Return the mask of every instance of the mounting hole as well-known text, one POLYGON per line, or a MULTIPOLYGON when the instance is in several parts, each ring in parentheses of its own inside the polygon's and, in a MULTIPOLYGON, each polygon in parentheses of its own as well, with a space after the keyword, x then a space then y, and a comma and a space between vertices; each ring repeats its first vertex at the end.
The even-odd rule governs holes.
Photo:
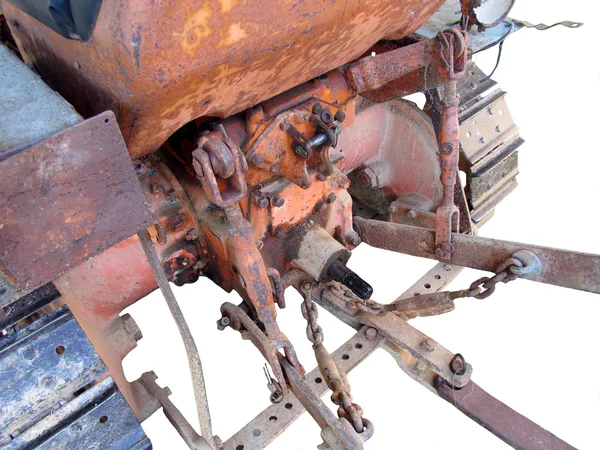
POLYGON ((318 377, 316 377, 314 381, 316 381, 314 382, 318 384, 322 383, 323 379, 322 381, 322 378, 318 377))
POLYGON ((419 292, 414 292, 414 296, 418 296, 421 295, 419 292))
POLYGON ((342 357, 343 360, 347 360, 351 357, 347 354, 343 354, 342 357))
POLYGON ((242 444, 238 445, 234 448, 237 450, 244 450, 244 445, 240 445, 242 444))
POLYGON ((55 352, 59 355, 62 355, 65 351, 65 347, 61 345, 60 345, 55 348, 55 352))
POLYGON ((361 349, 363 347, 362 343, 356 343, 355 346, 356 349, 361 349))
POLYGON ((488 192, 491 188, 492 186, 489 182, 486 187, 486 190, 488 190, 488 192))
POLYGON ((108 421, 108 417, 106 416, 102 416, 101 418, 100 416, 99 423, 104 424, 108 421))
POLYGON ((440 275, 436 275, 433 277, 437 280, 440 280, 441 278, 441 276, 440 275))
POLYGON ((292 409, 293 405, 292 403, 286 403, 285 406, 286 409, 292 409))
POLYGON ((108 123, 109 121, 108 117, 107 119, 106 117, 104 120, 104 123, 108 123))
POLYGON ((501 176, 503 179, 506 175, 506 171, 504 171, 501 173, 501 176))
POLYGON ((469 139, 472 135, 471 132, 467 132, 466 135, 469 139))
POLYGON ((269 419, 270 422, 276 422, 278 420, 277 416, 270 416, 269 419))
POLYGON ((253 436, 255 437, 259 437, 261 434, 261 430, 257 429, 254 429, 253 432, 253 436))
POLYGON ((431 288, 431 284, 427 283, 425 285, 424 283, 424 287, 427 289, 430 289, 431 288))

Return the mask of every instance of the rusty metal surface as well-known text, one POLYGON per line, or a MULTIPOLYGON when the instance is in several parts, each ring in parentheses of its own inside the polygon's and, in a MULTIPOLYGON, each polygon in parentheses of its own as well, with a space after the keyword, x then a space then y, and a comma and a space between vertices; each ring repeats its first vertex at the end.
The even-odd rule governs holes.
POLYGON ((65 39, 20 11, 10 2, 3 2, 4 13, 20 50, 50 84, 87 117, 110 108, 115 112, 133 158, 155 151, 173 132, 192 119, 202 116, 227 117, 359 57, 378 40, 393 32, 401 36, 413 32, 439 8, 444 0, 393 0, 362 2, 358 0, 292 3, 275 1, 249 3, 189 1, 183 8, 180 4, 147 3, 143 0, 128 1, 104 0, 93 34, 86 43, 65 39), (265 34, 265 23, 276 23, 277 32, 265 34))
MULTIPOLYGON (((452 238, 454 251, 448 263, 486 271, 495 272, 502 262, 512 257, 515 252, 526 249, 536 254, 542 262, 541 273, 523 276, 524 279, 600 294, 600 256, 533 245, 453 233, 452 238)), ((435 259, 434 231, 429 229, 360 218, 355 218, 354 224, 364 242, 372 246, 420 257, 435 259)))
POLYGON ((515 449, 526 450, 574 450, 575 448, 548 431, 512 409, 489 394, 472 381, 459 390, 452 390, 443 380, 437 379, 437 393, 467 416, 515 449))
MULTIPOLYGON (((0 169, 4 176, 0 189, 0 257, 17 285, 26 289, 31 289, 53 280, 67 271, 151 224, 144 203, 144 199, 113 114, 106 112, 63 131, 0 162, 0 169)), ((5 300, 0 300, 2 307, 6 304, 5 300)))

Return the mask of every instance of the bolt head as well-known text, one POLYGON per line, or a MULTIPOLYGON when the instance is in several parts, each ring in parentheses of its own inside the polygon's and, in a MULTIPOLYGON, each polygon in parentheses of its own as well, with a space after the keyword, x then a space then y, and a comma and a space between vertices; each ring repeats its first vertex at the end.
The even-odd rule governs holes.
POLYGON ((272 199, 272 204, 277 207, 282 207, 285 203, 285 201, 281 196, 277 195, 272 199))
POLYGON ((324 174, 318 173, 317 173, 316 177, 318 181, 322 182, 326 180, 327 178, 324 174))
POLYGON ((335 193, 332 192, 327 196, 326 201, 329 205, 330 204, 334 202, 335 202, 337 197, 336 197, 335 193))
POLYGON ((372 340, 376 338, 378 334, 378 332, 376 328, 370 327, 365 331, 365 335, 368 340, 372 340))
POLYGON ((417 216, 417 212, 414 210, 409 210, 407 214, 407 217, 410 219, 415 219, 417 216))
POLYGON ((426 338, 421 344, 421 346, 424 351, 428 353, 432 352, 435 348, 435 341, 429 338, 426 338))

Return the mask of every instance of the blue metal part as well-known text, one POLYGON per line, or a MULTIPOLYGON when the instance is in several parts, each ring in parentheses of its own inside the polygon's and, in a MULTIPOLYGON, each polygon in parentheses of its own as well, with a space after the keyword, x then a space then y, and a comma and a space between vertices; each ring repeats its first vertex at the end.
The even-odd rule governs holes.
POLYGON ((57 449, 144 449, 152 448, 139 423, 110 376, 106 376, 107 369, 67 307, 63 306, 10 335, 0 338, 0 449, 22 449, 26 448, 57 449), (104 375, 103 381, 96 381, 104 375))

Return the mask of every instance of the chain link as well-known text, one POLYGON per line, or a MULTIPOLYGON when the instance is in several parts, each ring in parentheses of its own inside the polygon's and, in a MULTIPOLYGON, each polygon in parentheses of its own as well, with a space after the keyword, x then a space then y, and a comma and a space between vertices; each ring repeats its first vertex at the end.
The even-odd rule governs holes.
MULTIPOLYGON (((317 324, 318 314, 317 306, 313 301, 310 292, 309 292, 304 295, 304 300, 301 306, 302 315, 307 322, 306 333, 308 340, 313 344, 322 344, 324 337, 322 328, 317 324)), ((305 283, 305 287, 309 289, 311 288, 311 283, 305 283)))
POLYGON ((332 294, 346 302, 346 306, 350 311, 350 312, 355 314, 358 310, 374 315, 382 315, 385 311, 385 306, 387 306, 370 299, 364 300, 356 296, 349 288, 342 284, 337 282, 330 282, 328 288, 332 294))
MULTIPOLYGON (((323 344, 324 337, 322 328, 317 324, 318 314, 317 306, 312 299, 313 284, 309 282, 305 282, 302 286, 304 300, 301 306, 302 316, 306 319, 307 323, 306 333, 308 340, 312 343, 319 368, 328 386, 333 392, 331 398, 332 402, 339 407, 337 411, 338 417, 346 419, 353 427, 357 433, 363 433, 369 422, 363 417, 363 409, 357 404, 352 402, 352 397, 350 393, 350 386, 345 372, 338 361, 326 350, 323 344)), ((338 285, 335 292, 342 292, 338 285)), ((369 307, 364 304, 360 303, 364 307, 369 307)))

